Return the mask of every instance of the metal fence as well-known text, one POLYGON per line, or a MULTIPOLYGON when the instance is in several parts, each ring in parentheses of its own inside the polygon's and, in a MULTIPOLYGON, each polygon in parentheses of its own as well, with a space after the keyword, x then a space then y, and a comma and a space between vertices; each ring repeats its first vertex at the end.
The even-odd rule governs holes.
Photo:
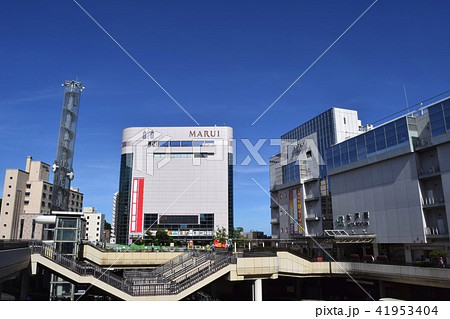
POLYGON ((142 273, 136 272, 125 278, 116 275, 111 272, 98 266, 81 262, 72 258, 56 252, 52 246, 41 242, 32 242, 30 246, 32 254, 39 254, 43 256, 81 276, 91 276, 99 280, 132 296, 145 296, 168 295, 176 294, 191 286, 228 265, 236 262, 236 257, 229 253, 213 253, 194 251, 190 251, 147 273, 142 273))

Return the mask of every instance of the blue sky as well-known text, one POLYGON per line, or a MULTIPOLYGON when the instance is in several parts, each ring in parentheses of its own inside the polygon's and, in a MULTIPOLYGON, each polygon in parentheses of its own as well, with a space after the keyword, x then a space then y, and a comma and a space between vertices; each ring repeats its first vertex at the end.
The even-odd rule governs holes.
MULTIPOLYGON (((275 138, 332 106, 356 109, 363 123, 374 122, 405 107, 404 85, 411 105, 450 89, 450 36, 448 32, 449 1, 395 1, 379 0, 255 125, 251 125, 259 116, 373 1, 246 1, 94 1, 78 0, 80 4, 197 120, 202 125, 226 125, 234 127, 235 138, 249 138, 254 145, 259 138, 275 138)), ((85 194, 84 206, 94 206, 111 220, 112 195, 118 188, 122 129, 134 126, 194 126, 194 122, 71 0, 45 1, 0 1, 0 72, 3 76, 0 88, 0 185, 3 189, 4 170, 8 168, 24 168, 27 154, 50 164, 54 162, 62 101, 62 81, 78 78, 87 87, 82 96, 74 162, 75 178, 72 184, 85 194)), ((268 166, 256 166, 253 160, 248 167, 239 165, 248 154, 240 142, 237 151, 238 164, 235 169, 235 225, 270 233, 269 197, 251 180, 256 179, 267 191, 269 187, 268 166)), ((277 147, 265 143, 260 153, 266 160, 277 152, 277 147)))

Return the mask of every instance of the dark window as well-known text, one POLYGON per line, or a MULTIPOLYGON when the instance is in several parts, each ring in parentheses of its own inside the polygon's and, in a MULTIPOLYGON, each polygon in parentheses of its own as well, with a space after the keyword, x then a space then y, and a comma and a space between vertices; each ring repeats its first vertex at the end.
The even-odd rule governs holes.
POLYGON ((21 219, 20 224, 19 239, 22 239, 23 235, 24 219, 21 219))
POLYGON ((376 150, 379 151, 386 149, 386 141, 385 137, 384 126, 377 128, 375 131, 376 146, 376 150))
POLYGON ((192 141, 182 141, 181 144, 181 146, 186 147, 192 147, 193 144, 192 141))
POLYGON ((349 154, 349 160, 350 162, 354 162, 357 161, 357 153, 356 144, 356 140, 355 138, 348 140, 349 154))
POLYGON ((366 142, 367 155, 371 155, 370 154, 375 152, 376 151, 375 140, 374 132, 372 131, 370 131, 365 134, 366 142))
POLYGON ((406 118, 404 118, 399 120, 398 120, 395 122, 396 126, 397 137, 398 143, 399 145, 408 141, 408 131, 406 123, 406 118))
POLYGON ((33 218, 32 224, 32 228, 31 239, 34 239, 35 231, 36 222, 33 218))
POLYGON ((164 215, 159 217, 159 224, 198 224, 198 216, 196 215, 164 215))
POLYGON ((396 123, 392 122, 385 125, 386 142, 388 148, 397 145, 397 137, 395 128, 395 124, 396 123))
POLYGON ((193 146, 203 146, 204 142, 202 141, 193 141, 193 146))
POLYGON ((341 147, 341 161, 342 165, 345 165, 349 163, 348 150, 348 142, 345 142, 340 145, 341 147))
POLYGON ((333 157, 334 167, 340 167, 341 165, 340 148, 340 146, 338 145, 332 147, 333 153, 333 157))

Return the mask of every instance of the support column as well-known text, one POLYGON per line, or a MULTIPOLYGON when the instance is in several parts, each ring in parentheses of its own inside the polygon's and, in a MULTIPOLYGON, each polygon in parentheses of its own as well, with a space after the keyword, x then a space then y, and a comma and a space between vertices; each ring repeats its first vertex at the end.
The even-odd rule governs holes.
POLYGON ((379 254, 378 244, 377 243, 373 243, 373 253, 375 259, 379 254))
POLYGON ((262 279, 256 279, 253 285, 253 301, 262 301, 262 279))
POLYGON ((22 300, 26 300, 28 292, 29 280, 29 272, 30 266, 26 269, 21 271, 21 276, 20 282, 21 280, 20 296, 19 300, 24 301, 22 300))
POLYGON ((410 245, 405 245, 405 262, 407 263, 411 263, 413 262, 412 257, 412 253, 410 247, 410 245))
POLYGON ((379 299, 386 297, 386 293, 385 284, 383 281, 379 281, 378 283, 379 293, 379 299))

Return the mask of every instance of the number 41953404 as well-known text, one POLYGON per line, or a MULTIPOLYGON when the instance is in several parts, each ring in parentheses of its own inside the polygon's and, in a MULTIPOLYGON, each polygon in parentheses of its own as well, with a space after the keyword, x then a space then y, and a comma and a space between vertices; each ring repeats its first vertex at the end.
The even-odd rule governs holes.
POLYGON ((421 315, 426 315, 424 316, 433 315, 438 315, 438 310, 437 306, 382 306, 378 306, 375 312, 376 312, 380 315, 398 315, 402 316, 421 315))

